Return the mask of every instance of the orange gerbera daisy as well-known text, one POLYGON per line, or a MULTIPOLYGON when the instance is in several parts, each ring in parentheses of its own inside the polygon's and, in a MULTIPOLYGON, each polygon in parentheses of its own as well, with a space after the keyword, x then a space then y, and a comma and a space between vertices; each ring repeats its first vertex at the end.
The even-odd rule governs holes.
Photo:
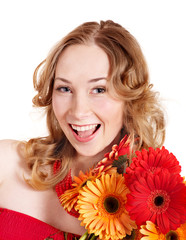
POLYGON ((72 186, 74 188, 66 190, 64 194, 62 194, 59 198, 61 202, 61 205, 65 208, 63 209, 67 210, 69 213, 73 207, 75 208, 79 191, 86 183, 87 180, 91 180, 95 178, 96 176, 93 175, 91 171, 88 171, 84 174, 81 170, 78 177, 74 176, 72 186))
POLYGON ((141 226, 140 232, 145 236, 140 239, 143 240, 168 240, 172 239, 177 240, 185 240, 186 238, 186 223, 181 225, 179 228, 173 231, 172 230, 167 233, 168 234, 163 234, 160 232, 158 227, 153 223, 147 220, 146 225, 141 226))
POLYGON ((170 232, 166 234, 166 240, 170 239, 181 240, 185 240, 186 238, 186 222, 180 226, 176 231, 170 231, 170 232), (177 238, 174 237, 177 236, 177 238), (170 235, 173 234, 175 235, 170 235))
POLYGON ((113 161, 118 159, 119 156, 130 153, 129 152, 129 143, 130 143, 129 139, 126 135, 120 142, 119 146, 115 145, 112 147, 112 151, 109 153, 105 154, 105 158, 98 163, 96 167, 91 169, 85 173, 84 174, 81 170, 78 177, 74 176, 73 181, 73 182, 70 187, 70 189, 66 190, 59 198, 61 202, 61 204, 64 208, 66 210, 69 212, 73 209, 71 208, 76 208, 77 197, 79 193, 79 190, 85 185, 88 180, 92 180, 93 179, 98 178, 104 173, 106 173, 111 174, 116 172, 118 168, 112 166, 113 161))
MULTIPOLYGON (((79 173, 79 175, 78 177, 74 176, 73 179, 73 183, 71 184, 72 188, 65 191, 59 198, 61 202, 61 204, 64 208, 66 210, 69 212, 74 208, 76 209, 76 205, 77 199, 79 192, 80 189, 85 185, 87 181, 94 180, 95 178, 99 178, 103 173, 101 170, 101 169, 95 173, 92 168, 90 170, 85 173, 84 174, 81 170, 79 173)), ((106 169, 104 170, 110 174, 116 172, 116 170, 115 168, 109 169, 111 168, 104 168, 106 169)))
POLYGON ((77 208, 80 215, 79 220, 82 220, 81 225, 85 226, 89 233, 93 233, 101 239, 110 239, 112 240, 125 238, 126 234, 131 235, 132 230, 137 227, 136 226, 135 222, 131 220, 125 208, 125 206, 127 199, 126 195, 130 192, 129 191, 125 184, 125 180, 123 176, 114 172, 112 175, 106 174, 102 174, 101 178, 99 179, 96 178, 94 181, 87 181, 86 185, 80 190, 77 203, 77 208))
POLYGON ((186 186, 186 180, 184 176, 183 178, 183 182, 186 186))
POLYGON ((144 236, 140 233, 139 229, 134 229, 131 234, 132 235, 128 235, 124 238, 121 240, 142 240, 140 239, 144 236))

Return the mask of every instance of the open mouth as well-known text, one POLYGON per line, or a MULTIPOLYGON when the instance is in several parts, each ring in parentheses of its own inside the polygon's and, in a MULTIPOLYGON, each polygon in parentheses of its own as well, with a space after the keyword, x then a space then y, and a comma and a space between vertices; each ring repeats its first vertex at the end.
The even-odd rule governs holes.
POLYGON ((87 138, 94 134, 99 128, 100 128, 101 124, 95 124, 82 126, 78 126, 76 125, 70 124, 70 126, 73 131, 78 137, 83 138, 87 138))

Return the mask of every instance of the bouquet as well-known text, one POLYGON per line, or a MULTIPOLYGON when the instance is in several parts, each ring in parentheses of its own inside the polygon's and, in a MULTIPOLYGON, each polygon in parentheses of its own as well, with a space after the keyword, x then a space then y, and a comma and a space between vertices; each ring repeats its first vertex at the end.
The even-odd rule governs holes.
POLYGON ((96 238, 110 240, 124 239, 159 240, 179 240, 186 239, 186 183, 180 174, 181 168, 178 161, 175 156, 164 147, 155 149, 151 148, 135 152, 135 157, 132 158, 132 162, 129 167, 128 164, 130 141, 126 135, 121 141, 119 145, 114 145, 111 152, 106 154, 103 160, 98 163, 97 166, 84 173, 80 171, 79 176, 73 178, 72 188, 61 195, 60 200, 63 207, 70 212, 73 208, 78 213, 81 223, 88 231, 79 239, 94 239, 96 238))

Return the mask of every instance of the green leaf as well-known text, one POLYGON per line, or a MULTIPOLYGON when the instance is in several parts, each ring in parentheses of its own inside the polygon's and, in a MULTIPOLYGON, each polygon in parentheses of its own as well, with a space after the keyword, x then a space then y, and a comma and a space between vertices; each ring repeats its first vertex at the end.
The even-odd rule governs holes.
POLYGON ((112 166, 117 168, 118 173, 124 173, 126 168, 126 164, 125 164, 128 160, 127 154, 123 155, 122 155, 118 157, 118 160, 115 159, 112 164, 112 166))

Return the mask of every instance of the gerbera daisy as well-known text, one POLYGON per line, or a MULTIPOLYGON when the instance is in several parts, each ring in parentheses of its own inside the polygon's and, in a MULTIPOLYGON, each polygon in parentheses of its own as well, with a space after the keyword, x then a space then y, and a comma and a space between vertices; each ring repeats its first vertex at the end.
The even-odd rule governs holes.
POLYGON ((185 223, 183 224, 179 227, 179 228, 174 231, 171 231, 166 234, 165 237, 166 240, 172 239, 177 240, 185 240, 186 238, 186 223, 185 223))
MULTIPOLYGON (((72 208, 76 209, 77 198, 79 193, 79 190, 85 185, 87 181, 94 180, 95 178, 99 178, 104 172, 102 172, 102 169, 97 169, 99 170, 95 173, 92 168, 90 170, 85 173, 84 174, 81 170, 79 173, 79 175, 78 177, 74 176, 73 178, 73 182, 71 185, 71 189, 66 190, 59 198, 61 202, 61 204, 64 208, 66 210, 69 212, 73 209, 72 208)), ((110 174, 116 172, 116 168, 112 168, 112 169, 106 167, 105 170, 107 172, 110 174)))
POLYGON ((132 235, 128 235, 124 238, 121 240, 141 240, 142 236, 144 236, 140 233, 139 229, 134 229, 131 234, 132 235))
POLYGON ((136 156, 132 160, 131 166, 126 169, 126 176, 125 176, 128 183, 129 184, 136 180, 139 173, 143 175, 143 176, 147 173, 151 172, 153 173, 157 173, 162 170, 166 169, 172 174, 180 174, 181 170, 181 166, 180 166, 178 161, 175 156, 171 153, 164 147, 162 147, 162 149, 157 148, 156 150, 150 147, 148 151, 144 149, 141 151, 137 151, 135 152, 136 156))
POLYGON ((120 141, 119 145, 113 145, 112 150, 111 152, 105 154, 104 159, 98 163, 94 169, 95 173, 98 169, 102 169, 100 170, 105 171, 105 168, 111 168, 114 161, 114 160, 118 160, 120 156, 128 156, 130 153, 130 139, 126 134, 123 139, 120 141))
POLYGON ((143 240, 172 240, 170 239, 179 240, 185 240, 186 238, 186 223, 181 225, 179 228, 173 231, 172 230, 170 231, 166 234, 162 234, 158 228, 155 224, 149 221, 147 221, 146 225, 141 226, 140 232, 145 236, 140 239, 143 240))
POLYGON ((66 210, 69 212, 70 212, 72 208, 75 208, 79 191, 86 183, 87 180, 91 180, 97 177, 92 174, 92 171, 88 171, 84 174, 81 170, 78 177, 74 176, 72 186, 72 188, 65 191, 59 198, 61 202, 61 204, 64 208, 66 210))
POLYGON ((150 221, 148 221, 147 220, 146 225, 142 225, 140 231, 144 236, 145 234, 145 237, 142 237, 141 240, 165 240, 165 235, 161 233, 156 225, 150 221))
POLYGON ((186 186, 186 181, 184 176, 183 178, 183 182, 186 186))
POLYGON ((177 175, 171 175, 168 171, 164 170, 158 174, 154 174, 150 173, 144 177, 139 177, 139 179, 129 186, 130 194, 127 195, 127 200, 126 207, 132 219, 135 220, 137 225, 139 226, 143 224, 148 220, 152 221, 154 223, 159 227, 160 231, 164 234, 171 230, 175 230, 182 224, 186 221, 186 187, 181 178, 177 175))
POLYGON ((125 137, 120 141, 119 145, 115 144, 114 146, 113 144, 112 150, 111 152, 106 154, 105 157, 107 157, 112 160, 116 160, 120 157, 118 156, 129 154, 130 150, 130 139, 126 134, 125 137))
POLYGON ((129 191, 125 184, 125 180, 123 176, 116 173, 111 174, 113 175, 103 174, 100 179, 96 179, 93 181, 87 181, 86 185, 79 191, 79 195, 77 204, 77 208, 80 215, 79 220, 82 220, 81 225, 85 226, 89 233, 93 233, 101 239, 110 239, 114 240, 117 239, 121 239, 127 235, 125 234, 131 235, 132 230, 136 227, 135 223, 130 218, 127 211, 126 212, 125 206, 127 199, 126 195, 129 191))

